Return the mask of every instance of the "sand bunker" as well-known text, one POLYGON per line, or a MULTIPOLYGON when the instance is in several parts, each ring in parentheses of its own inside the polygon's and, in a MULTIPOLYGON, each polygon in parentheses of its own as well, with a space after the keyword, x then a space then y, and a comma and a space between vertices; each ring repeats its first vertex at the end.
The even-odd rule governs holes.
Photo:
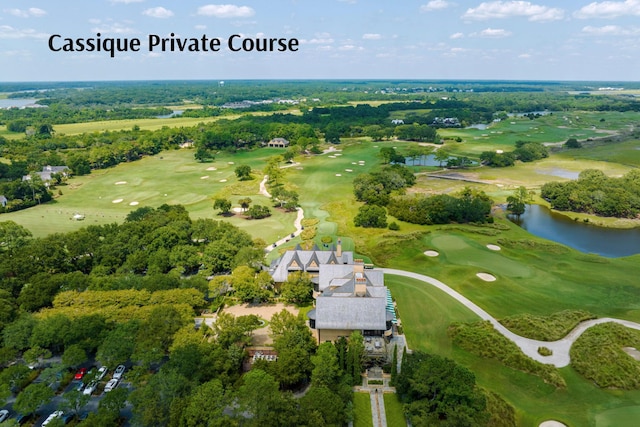
POLYGON ((435 257, 439 256, 439 253, 436 251, 432 250, 428 250, 424 252, 424 256, 425 255, 429 257, 435 257))
POLYGON ((545 421, 540 424, 539 427, 566 427, 566 425, 558 421, 552 420, 548 420, 550 421, 545 421))
POLYGON ((335 174, 336 178, 337 177, 343 176, 342 175, 338 173, 339 174, 335 174))
POLYGON ((129 205, 132 206, 136 206, 140 203, 137 201, 132 201, 134 202, 130 202, 129 205))
POLYGON ((345 169, 346 172, 353 172, 353 170, 351 169, 345 169))
POLYGON ((209 178, 208 174, 207 176, 203 176, 199 178, 201 179, 208 179, 209 178))
POLYGON ((122 185, 127 184, 127 181, 119 181, 114 184, 116 185, 122 185))
POLYGON ((356 165, 358 163, 354 162, 351 162, 352 165, 356 165))
POLYGON ((120 203, 124 200, 120 198, 121 199, 116 199, 112 200, 112 203, 120 203))
POLYGON ((227 182, 227 179, 220 179, 222 180, 218 181, 222 183, 227 182))
POLYGON ((487 244, 486 247, 491 250, 495 251, 499 251, 502 249, 499 246, 491 244, 487 244))
POLYGON ((332 155, 331 155, 329 156, 328 157, 328 158, 332 158, 333 159, 337 157, 332 155))
POLYGON ((233 212, 239 213, 243 212, 243 209, 240 207, 235 207, 231 210, 233 210, 233 212))
POLYGON ((482 280, 487 282, 491 282, 496 281, 496 277, 490 274, 486 273, 477 273, 476 276, 482 280))
POLYGON ((209 171, 213 171, 217 170, 217 168, 212 166, 210 167, 209 167, 205 170, 209 171))
POLYGON ((228 162, 229 165, 233 165, 235 163, 233 162, 228 162))
POLYGON ((336 153, 335 156, 342 156, 342 154, 340 153, 336 153))

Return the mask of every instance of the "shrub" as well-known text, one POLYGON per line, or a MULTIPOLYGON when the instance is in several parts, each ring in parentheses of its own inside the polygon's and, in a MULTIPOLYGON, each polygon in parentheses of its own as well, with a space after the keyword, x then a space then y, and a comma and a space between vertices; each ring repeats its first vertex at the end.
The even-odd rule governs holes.
POLYGON ((538 353, 543 356, 550 356, 554 353, 548 348, 543 346, 538 348, 538 353))
POLYGON ((399 225, 395 222, 391 222, 388 226, 389 230, 391 230, 396 231, 400 229, 399 225))

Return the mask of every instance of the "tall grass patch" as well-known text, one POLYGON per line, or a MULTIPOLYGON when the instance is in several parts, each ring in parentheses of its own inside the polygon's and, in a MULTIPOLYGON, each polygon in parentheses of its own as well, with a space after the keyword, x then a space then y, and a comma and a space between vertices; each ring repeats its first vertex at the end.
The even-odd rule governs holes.
POLYGON ((640 388, 640 361, 636 360, 623 349, 626 348, 640 349, 640 331, 630 329, 616 323, 605 323, 591 327, 579 337, 570 350, 571 366, 582 375, 600 387, 607 388, 616 388, 629 390, 640 388))
POLYGON ((586 311, 580 310, 564 310, 547 316, 539 316, 528 314, 524 314, 506 317, 500 321, 506 328, 517 334, 528 338, 545 341, 553 341, 558 340, 564 337, 581 322, 587 320, 596 318, 596 316, 586 311))

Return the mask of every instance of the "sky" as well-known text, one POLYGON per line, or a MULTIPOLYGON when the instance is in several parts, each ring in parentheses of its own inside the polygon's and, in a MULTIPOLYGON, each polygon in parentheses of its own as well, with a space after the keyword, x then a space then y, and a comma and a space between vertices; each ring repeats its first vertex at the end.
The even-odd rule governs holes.
POLYGON ((48 81, 224 79, 422 79, 559 80, 640 81, 640 0, 602 1, 573 0, 495 1, 459 0, 242 0, 232 3, 217 3, 209 0, 1 0, 0 5, 0 81, 48 81), (168 38, 172 32, 175 39, 216 39, 220 41, 219 51, 182 52, 150 46, 149 37, 168 38), (232 48, 239 48, 244 37, 253 41, 272 38, 283 39, 285 44, 297 39, 297 50, 280 52, 230 51, 228 42, 234 34, 232 48), (130 47, 127 52, 77 51, 77 39, 98 38, 97 34, 130 47), (74 52, 52 51, 48 43, 54 34, 52 49, 60 49, 67 43, 74 52), (133 38, 140 41, 137 52, 130 49, 133 38))

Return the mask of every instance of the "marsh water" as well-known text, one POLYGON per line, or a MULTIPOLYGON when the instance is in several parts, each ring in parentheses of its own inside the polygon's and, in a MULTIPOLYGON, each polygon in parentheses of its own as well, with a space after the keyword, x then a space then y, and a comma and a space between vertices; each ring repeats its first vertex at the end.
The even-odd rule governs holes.
POLYGON ((509 217, 512 221, 536 236, 560 243, 586 253, 593 253, 608 257, 621 257, 640 253, 640 229, 617 229, 594 226, 580 221, 575 221, 569 217, 553 212, 544 206, 536 205, 528 205, 525 212, 518 221, 513 217, 509 217))

